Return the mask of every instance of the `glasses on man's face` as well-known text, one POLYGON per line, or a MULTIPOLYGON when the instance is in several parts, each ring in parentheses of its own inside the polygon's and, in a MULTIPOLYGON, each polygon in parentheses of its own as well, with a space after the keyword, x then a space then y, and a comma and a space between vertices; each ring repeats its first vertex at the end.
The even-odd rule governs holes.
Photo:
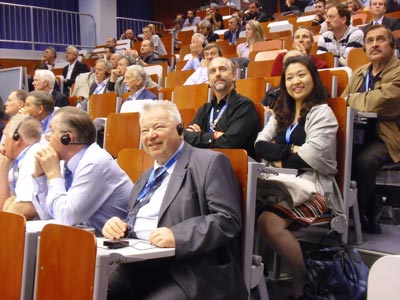
POLYGON ((328 15, 325 17, 330 20, 332 20, 338 16, 336 15, 337 16, 328 15))
POLYGON ((374 2, 376 3, 371 3, 371 6, 384 6, 384 3, 374 2))

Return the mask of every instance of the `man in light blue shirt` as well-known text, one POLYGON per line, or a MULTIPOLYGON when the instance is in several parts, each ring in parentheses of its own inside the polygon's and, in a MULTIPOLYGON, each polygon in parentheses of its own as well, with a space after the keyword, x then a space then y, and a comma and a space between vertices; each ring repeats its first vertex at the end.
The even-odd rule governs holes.
POLYGON ((32 201, 41 219, 48 219, 52 218, 63 224, 72 226, 80 224, 95 227, 96 233, 100 233, 105 221, 115 215, 125 219, 128 202, 133 185, 126 173, 120 168, 112 157, 95 143, 96 136, 94 124, 85 112, 73 107, 65 107, 56 111, 50 123, 51 132, 46 136, 49 142, 49 146, 39 150, 35 158, 35 169, 33 174, 34 188, 32 201), (64 172, 61 171, 60 160, 65 160, 64 172))

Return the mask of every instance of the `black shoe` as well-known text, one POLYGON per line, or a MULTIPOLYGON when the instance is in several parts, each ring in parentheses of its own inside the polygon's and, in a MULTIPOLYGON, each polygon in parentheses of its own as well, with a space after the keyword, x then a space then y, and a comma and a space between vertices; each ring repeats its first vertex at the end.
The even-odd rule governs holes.
POLYGON ((369 218, 365 215, 361 216, 361 221, 362 231, 368 233, 375 234, 379 234, 382 232, 381 227, 376 218, 372 217, 373 218, 369 218))

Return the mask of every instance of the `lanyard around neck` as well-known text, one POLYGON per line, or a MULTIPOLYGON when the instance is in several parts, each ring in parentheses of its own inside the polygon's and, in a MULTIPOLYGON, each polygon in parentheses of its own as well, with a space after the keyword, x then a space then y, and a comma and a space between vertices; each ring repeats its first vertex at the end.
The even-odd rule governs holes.
POLYGON ((214 121, 214 107, 212 107, 210 114, 209 122, 210 126, 210 127, 209 131, 214 133, 216 125, 222 116, 224 112, 227 108, 227 104, 226 102, 219 112, 217 116, 214 121))
POLYGON ((298 122, 297 122, 291 126, 289 125, 287 129, 286 128, 285 138, 286 144, 290 144, 290 138, 292 133, 297 126, 298 124, 298 122))

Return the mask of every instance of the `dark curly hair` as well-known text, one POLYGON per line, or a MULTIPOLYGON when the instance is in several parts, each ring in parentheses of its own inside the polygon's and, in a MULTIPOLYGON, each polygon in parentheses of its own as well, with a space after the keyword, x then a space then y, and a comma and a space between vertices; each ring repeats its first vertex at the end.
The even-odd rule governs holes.
POLYGON ((298 122, 303 124, 305 121, 305 117, 312 107, 321 104, 327 103, 328 93, 320 78, 317 68, 311 58, 304 56, 295 56, 287 59, 284 65, 281 77, 280 87, 281 93, 279 98, 274 107, 275 116, 277 121, 278 132, 281 132, 287 128, 293 121, 295 117, 295 101, 288 93, 286 86, 286 72, 289 65, 295 63, 300 63, 306 67, 310 73, 314 84, 314 88, 310 95, 303 101, 298 122))

